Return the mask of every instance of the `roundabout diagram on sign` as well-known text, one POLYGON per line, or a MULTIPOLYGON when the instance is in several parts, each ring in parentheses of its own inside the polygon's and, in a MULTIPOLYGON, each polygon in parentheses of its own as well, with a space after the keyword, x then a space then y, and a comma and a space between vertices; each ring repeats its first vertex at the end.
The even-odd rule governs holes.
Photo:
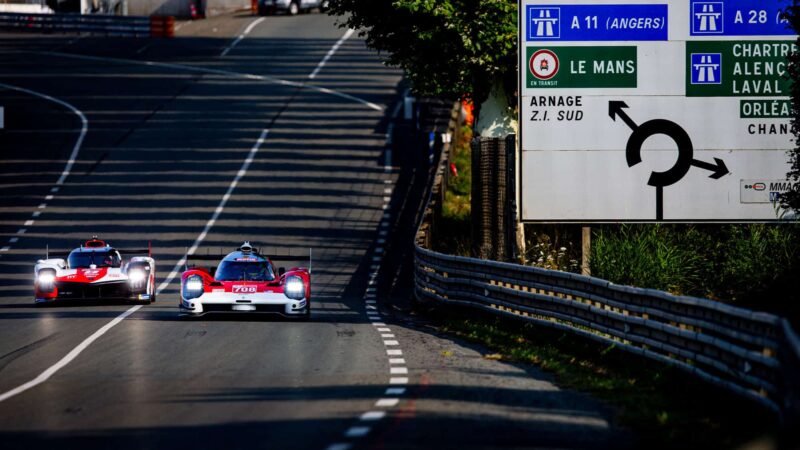
POLYGON ((718 179, 729 173, 724 161, 718 158, 714 158, 714 164, 694 159, 694 149, 691 139, 684 129, 674 122, 663 119, 652 119, 638 126, 623 110, 629 107, 622 101, 609 101, 609 115, 613 121, 618 117, 631 128, 632 132, 626 146, 626 158, 628 166, 632 167, 642 162, 641 153, 643 144, 649 137, 660 134, 667 136, 675 142, 678 152, 678 157, 672 167, 664 171, 652 171, 647 184, 656 188, 656 220, 663 220, 663 188, 674 184, 681 180, 688 172, 692 166, 711 171, 710 179, 718 179))

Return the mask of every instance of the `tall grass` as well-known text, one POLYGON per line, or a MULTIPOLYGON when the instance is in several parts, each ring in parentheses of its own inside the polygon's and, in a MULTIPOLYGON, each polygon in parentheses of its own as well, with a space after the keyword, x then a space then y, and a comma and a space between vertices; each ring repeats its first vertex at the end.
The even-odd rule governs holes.
POLYGON ((800 283, 800 224, 744 224, 740 225, 629 225, 607 226, 596 229, 592 243, 591 266, 593 275, 616 283, 664 290, 677 294, 708 297, 795 316, 800 309, 800 295, 797 288, 800 283))

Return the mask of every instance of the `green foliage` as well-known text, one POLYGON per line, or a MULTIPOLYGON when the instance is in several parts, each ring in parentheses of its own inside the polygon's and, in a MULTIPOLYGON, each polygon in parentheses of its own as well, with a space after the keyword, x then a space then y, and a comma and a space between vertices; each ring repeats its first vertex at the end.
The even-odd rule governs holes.
MULTIPOLYGON (((794 52, 789 58, 789 62, 787 70, 791 81, 791 98, 793 107, 792 130, 797 142, 795 149, 788 152, 789 160, 791 167, 787 177, 794 182, 793 189, 781 196, 781 201, 783 208, 791 209, 800 214, 800 54, 794 52)), ((792 6, 788 7, 786 12, 790 23, 795 32, 800 35, 800 5, 795 1, 792 6)), ((800 48, 800 37, 797 42, 800 48)))
POLYGON ((487 96, 492 80, 502 79, 510 93, 515 91, 516 75, 517 1, 511 0, 332 0, 330 4, 331 13, 340 16, 343 25, 358 30, 369 46, 385 54, 387 64, 401 67, 412 81, 415 91, 422 95, 458 98, 471 95, 479 104, 487 96))
POLYGON ((616 283, 664 290, 679 294, 715 298, 727 301, 736 301, 745 306, 797 316, 800 297, 796 288, 796 279, 800 269, 800 224, 786 224, 773 225, 761 224, 739 225, 629 225, 600 227, 593 235, 591 263, 593 275, 616 283))
POLYGON ((581 244, 580 228, 575 227, 552 225, 540 225, 535 227, 529 227, 526 231, 526 250, 522 260, 524 264, 552 270, 557 270, 580 273, 581 244))
POLYGON ((450 153, 450 161, 457 166, 458 176, 449 176, 447 182, 441 220, 437 228, 437 234, 435 242, 437 250, 445 253, 466 256, 470 256, 471 184, 471 150, 472 130, 468 125, 463 125, 457 134, 450 153))
POLYGON ((758 224, 749 226, 729 226, 728 237, 721 261, 722 276, 720 281, 721 285, 728 289, 728 294, 734 296, 740 292, 764 292, 769 290, 783 277, 790 276, 800 268, 800 244, 796 226, 772 226, 758 224))
POLYGON ((615 230, 600 228, 593 238, 591 262, 593 275, 621 284, 665 290, 680 294, 703 292, 707 260, 698 249, 708 249, 713 246, 706 237, 693 228, 686 229, 686 233, 674 233, 670 227, 658 225, 639 226, 623 225, 615 230))

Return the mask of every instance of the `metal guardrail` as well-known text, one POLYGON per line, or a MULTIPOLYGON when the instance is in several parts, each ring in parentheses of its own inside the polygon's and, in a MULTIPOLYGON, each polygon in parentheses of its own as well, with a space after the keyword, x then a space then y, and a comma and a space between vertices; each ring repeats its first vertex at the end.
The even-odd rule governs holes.
MULTIPOLYGON (((430 250, 432 223, 440 208, 449 150, 446 144, 431 188, 427 207, 417 233, 415 247, 415 293, 418 300, 472 307, 533 322, 542 325, 578 334, 681 369, 711 383, 752 399, 777 412, 785 424, 800 425, 800 339, 787 320, 772 314, 751 311, 706 299, 676 296, 660 291, 619 285, 597 278, 509 263, 443 254, 430 250)), ((450 130, 456 131, 459 122, 454 114, 450 130)))
POLYGON ((58 14, 0 13, 0 30, 22 31, 29 32, 54 32, 102 34, 110 36, 143 37, 174 37, 174 17, 168 16, 153 16, 149 17, 129 16, 58 14))

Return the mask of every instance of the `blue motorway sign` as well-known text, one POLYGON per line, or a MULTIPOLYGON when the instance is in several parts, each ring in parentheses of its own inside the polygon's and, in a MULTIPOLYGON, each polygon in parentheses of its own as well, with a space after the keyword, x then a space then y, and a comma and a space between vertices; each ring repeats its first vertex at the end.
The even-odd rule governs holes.
POLYGON ((783 11, 793 2, 790 0, 717 0, 713 1, 701 0, 690 0, 690 35, 695 36, 761 36, 796 35, 783 16, 783 11))
POLYGON ((607 4, 591 5, 551 5, 527 5, 526 15, 527 25, 526 41, 664 41, 668 39, 668 8, 666 4, 636 4, 614 5, 607 4))

